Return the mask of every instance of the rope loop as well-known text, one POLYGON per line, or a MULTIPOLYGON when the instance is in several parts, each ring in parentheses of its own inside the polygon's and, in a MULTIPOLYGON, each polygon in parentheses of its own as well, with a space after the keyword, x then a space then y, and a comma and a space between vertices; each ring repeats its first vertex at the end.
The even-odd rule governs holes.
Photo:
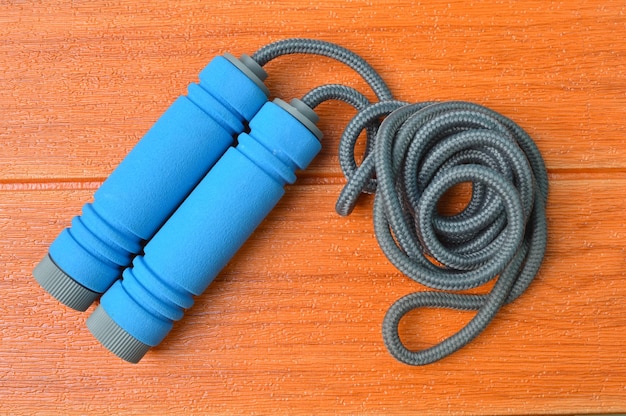
POLYGON ((464 102, 420 103, 406 105, 382 102, 371 106, 357 115, 349 127, 364 126, 371 122, 370 114, 379 116, 394 107, 377 130, 372 152, 349 178, 342 195, 352 208, 361 187, 375 177, 374 226, 379 245, 391 263, 410 278, 427 287, 442 291, 460 291, 475 288, 497 278, 497 283, 489 294, 473 295, 427 291, 411 294, 397 301, 387 313, 383 323, 383 337, 386 347, 396 359, 411 365, 422 365, 434 362, 465 346, 485 329, 502 306, 518 297, 532 281, 542 261, 546 245, 546 227, 545 208, 547 184, 547 174, 542 160, 534 157, 536 148, 526 133, 509 119, 483 106, 464 102), (422 351, 409 351, 402 342, 398 333, 399 321, 410 311, 424 307, 449 308, 478 311, 472 320, 460 331, 435 346, 422 351), (440 199, 450 188, 461 183, 471 183, 472 192, 470 201, 460 213, 449 216, 439 215, 437 207, 440 199))

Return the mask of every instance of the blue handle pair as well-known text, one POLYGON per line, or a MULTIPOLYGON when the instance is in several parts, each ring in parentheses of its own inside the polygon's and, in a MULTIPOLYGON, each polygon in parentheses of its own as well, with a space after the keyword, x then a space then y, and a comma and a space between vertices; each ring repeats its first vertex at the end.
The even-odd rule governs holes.
POLYGON ((305 168, 319 151, 321 134, 315 125, 315 112, 296 99, 289 105, 281 100, 267 101, 269 93, 262 82, 266 75, 259 65, 245 56, 240 60, 227 55, 214 59, 200 74, 200 84, 190 84, 187 96, 179 97, 99 188, 94 198, 51 245, 49 253, 34 270, 34 277, 51 295, 72 308, 85 311, 102 293, 101 303, 87 321, 88 327, 101 343, 127 361, 137 362, 149 348, 161 342, 172 326, 193 303, 193 296, 201 294, 283 195, 284 184, 295 182, 295 170, 305 168), (248 120, 250 133, 242 133, 248 120), (239 144, 231 148, 236 136, 239 144))

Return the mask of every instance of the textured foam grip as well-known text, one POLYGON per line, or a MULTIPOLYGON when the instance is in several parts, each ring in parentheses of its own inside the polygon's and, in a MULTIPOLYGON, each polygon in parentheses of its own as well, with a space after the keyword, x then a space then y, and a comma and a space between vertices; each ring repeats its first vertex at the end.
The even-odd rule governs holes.
POLYGON ((264 71, 249 58, 239 61, 229 55, 215 58, 200 74, 200 82, 189 86, 187 96, 181 96, 173 103, 104 182, 95 194, 94 201, 85 205, 82 214, 73 219, 71 228, 63 230, 50 247, 49 255, 56 267, 52 268, 44 258, 44 265, 37 270, 36 280, 58 300, 75 309, 83 310, 89 302, 83 289, 96 293, 91 302, 113 284, 142 248, 233 142, 233 137, 242 132, 245 125, 267 100, 268 91, 262 82, 264 71))

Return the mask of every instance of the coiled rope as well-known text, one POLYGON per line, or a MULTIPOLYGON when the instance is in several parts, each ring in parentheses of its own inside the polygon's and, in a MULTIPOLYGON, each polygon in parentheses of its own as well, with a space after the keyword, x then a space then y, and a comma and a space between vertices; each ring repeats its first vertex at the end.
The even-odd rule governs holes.
POLYGON ((350 215, 361 193, 375 193, 373 218, 377 240, 388 259, 401 271, 415 281, 436 290, 411 293, 394 303, 385 316, 382 331, 384 343, 391 354, 401 362, 412 365, 424 365, 442 359, 466 345, 483 331, 503 305, 511 302, 522 294, 536 275, 544 256, 547 238, 545 207, 548 191, 547 173, 541 154, 528 134, 511 120, 483 106, 465 102, 429 102, 413 104, 394 100, 386 84, 370 65, 351 51, 334 44, 317 40, 289 39, 266 45, 251 57, 262 65, 284 54, 311 54, 327 56, 350 66, 368 82, 380 101, 373 104, 362 94, 351 87, 340 85, 325 85, 314 89, 302 98, 312 108, 327 100, 341 100, 355 107, 358 112, 343 132, 339 150, 340 165, 348 181, 337 200, 336 211, 341 215, 350 215), (398 335, 399 321, 410 311, 424 307, 475 310, 476 314, 462 329, 433 347, 417 351, 407 349, 398 335), (472 184, 471 200, 461 213, 443 217, 437 210, 438 201, 452 186, 468 182, 472 184), (367 144, 363 161, 358 165, 354 153, 358 136, 367 130, 367 144), (488 294, 463 294, 450 292, 475 288, 497 278, 496 283, 488 294))

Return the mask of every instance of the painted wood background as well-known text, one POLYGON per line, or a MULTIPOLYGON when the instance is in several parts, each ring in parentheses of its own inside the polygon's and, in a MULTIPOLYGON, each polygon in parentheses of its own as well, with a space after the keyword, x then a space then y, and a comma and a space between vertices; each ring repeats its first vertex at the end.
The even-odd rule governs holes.
MULTIPOLYGON (((345 1, 80 1, 0 1, 0 413, 13 414, 537 414, 626 412, 626 6, 623 1, 345 1), (53 240, 135 143, 214 55, 251 53, 268 42, 290 37, 309 37, 336 42, 359 53, 381 72, 398 98, 411 101, 461 99, 482 103, 514 119, 532 135, 546 158, 551 184, 548 212, 550 232, 547 258, 536 280, 520 299, 504 308, 489 328, 468 347, 436 364, 414 368, 395 362, 383 345, 379 328, 387 308, 402 295, 424 289, 395 270, 378 248, 372 228, 371 197, 363 198, 352 216, 343 219, 334 213, 334 202, 344 182, 337 161, 338 137, 353 113, 347 106, 330 102, 319 107, 325 149, 212 286, 162 344, 135 366, 122 362, 99 345, 84 326, 88 314, 69 310, 43 292, 30 274, 53 240)), ((294 56, 269 63, 267 84, 276 97, 297 97, 321 83, 340 82, 368 91, 350 70, 326 59, 294 56)), ((403 321, 403 337, 415 349, 432 345, 471 318, 471 313, 424 309, 403 321)))

